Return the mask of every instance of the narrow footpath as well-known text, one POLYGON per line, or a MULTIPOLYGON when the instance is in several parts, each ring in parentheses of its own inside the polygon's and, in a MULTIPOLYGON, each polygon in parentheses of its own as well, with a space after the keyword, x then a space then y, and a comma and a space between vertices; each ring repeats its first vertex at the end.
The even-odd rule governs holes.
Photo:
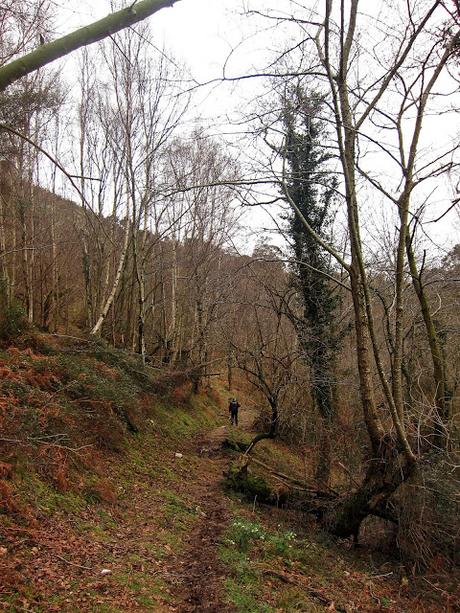
MULTIPOLYGON (((170 610, 182 613, 229 613, 235 610, 224 602, 223 588, 226 575, 226 570, 218 557, 218 546, 231 518, 229 507, 230 500, 226 497, 221 485, 223 471, 228 467, 228 457, 223 457, 222 444, 227 437, 232 426, 228 424, 219 427, 196 440, 196 453, 206 461, 207 469, 194 484, 194 494, 200 509, 200 517, 187 539, 186 548, 177 560, 178 570, 177 575, 170 578, 172 591, 184 602, 170 610)), ((250 432, 255 415, 250 411, 241 411, 239 428, 250 432)))

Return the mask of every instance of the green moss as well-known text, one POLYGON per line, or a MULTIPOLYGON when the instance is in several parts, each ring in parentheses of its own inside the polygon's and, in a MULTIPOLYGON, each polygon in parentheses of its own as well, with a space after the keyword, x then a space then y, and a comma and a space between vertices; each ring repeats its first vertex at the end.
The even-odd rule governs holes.
POLYGON ((182 408, 176 408, 162 402, 157 404, 153 412, 153 417, 156 422, 157 427, 163 435, 172 441, 178 441, 190 438, 194 436, 201 431, 209 429, 217 425, 217 412, 214 406, 195 400, 191 400, 190 407, 182 408))
MULTIPOLYGON (((173 530, 164 529, 158 533, 158 538, 159 542, 169 547, 177 553, 182 549, 182 543, 181 539, 182 535, 173 530)), ((165 549, 162 549, 163 556, 167 554, 165 554, 165 549)))
POLYGON ((248 471, 241 471, 238 466, 234 466, 226 473, 224 481, 224 486, 226 489, 241 493, 248 499, 252 501, 256 498, 259 502, 263 502, 272 500, 273 496, 271 488, 263 478, 248 471))
POLYGON ((324 607, 315 603, 306 597, 304 592, 298 588, 288 588, 276 597, 276 610, 281 611, 288 611, 292 613, 298 612, 307 613, 322 613, 325 611, 324 607))
POLYGON ((250 444, 253 437, 248 433, 234 429, 230 429, 228 433, 227 437, 223 442, 222 446, 233 451, 240 452, 246 451, 250 444))
POLYGON ((88 501, 82 496, 77 493, 71 491, 65 492, 58 492, 53 486, 39 478, 36 474, 29 472, 24 472, 23 477, 21 482, 17 483, 17 487, 21 497, 27 503, 33 503, 36 508, 43 512, 51 513, 56 512, 64 512, 77 514, 84 510, 88 505, 88 501))
POLYGON ((166 584, 163 580, 148 573, 131 569, 128 571, 118 571, 113 573, 112 578, 115 583, 128 589, 138 604, 146 606, 153 607, 159 599, 172 603, 174 599, 170 595, 169 590, 166 584))
POLYGON ((114 606, 115 605, 101 604, 95 604, 93 610, 94 613, 125 613, 126 609, 122 609, 114 606))

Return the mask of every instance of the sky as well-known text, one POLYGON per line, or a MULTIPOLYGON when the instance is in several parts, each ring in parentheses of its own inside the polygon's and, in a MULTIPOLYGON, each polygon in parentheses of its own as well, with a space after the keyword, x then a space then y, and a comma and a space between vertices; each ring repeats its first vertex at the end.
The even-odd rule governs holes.
MULTIPOLYGON (((252 73, 265 66, 273 51, 282 49, 290 35, 289 30, 273 27, 264 20, 245 16, 244 9, 248 7, 262 10, 267 9, 267 0, 181 0, 171 8, 163 9, 149 19, 155 42, 160 47, 164 44, 180 62, 185 62, 189 68, 194 83, 204 83, 222 77, 224 64, 227 77, 252 73)), ((221 84, 197 88, 194 102, 200 122, 221 135, 233 134, 227 140, 228 146, 237 149, 241 141, 238 136, 238 130, 244 130, 244 126, 236 128, 230 121, 249 109, 264 87, 260 79, 251 79, 237 84, 221 84)), ((110 10, 110 2, 103 0, 52 0, 56 8, 55 34, 62 34, 103 16, 110 10)), ((430 237, 447 249, 458 240, 458 215, 452 214, 443 223, 429 228, 430 237)), ((424 143, 429 151, 431 141, 435 143, 439 134, 454 129, 444 118, 434 117, 429 120, 424 143)), ((271 220, 259 210, 249 213, 247 227, 254 230, 256 235, 261 232, 261 228, 273 228, 271 220)), ((386 0, 385 3, 363 3, 367 10, 374 11, 374 17, 380 17, 381 5, 391 10, 394 0, 386 0)), ((442 202, 451 193, 447 180, 444 186, 438 187, 435 196, 442 202)), ((385 211, 371 208, 367 215, 377 223, 377 218, 383 222, 385 211)), ((276 11, 289 11, 292 4, 287 0, 276 0, 276 11)), ((63 66, 67 76, 72 73, 72 59, 66 59, 63 66)), ((238 153, 243 158, 254 154, 243 146, 238 153)), ((317 2, 312 0, 305 3, 314 8, 317 2)), ((386 161, 381 161, 383 173, 386 161)), ((251 245, 257 238, 253 236, 250 240, 251 245)), ((392 172, 388 166, 388 176, 392 172)), ((376 165, 380 163, 377 156, 376 165)))
MULTIPOLYGON (((227 76, 242 75, 254 70, 257 64, 264 63, 271 40, 259 41, 257 45, 252 44, 251 35, 255 25, 242 15, 246 2, 242 0, 182 0, 172 7, 161 10, 148 20, 153 36, 153 42, 159 47, 164 46, 180 63, 184 63, 188 68, 194 93, 192 113, 193 121, 208 128, 208 133, 224 138, 230 150, 245 161, 245 147, 239 147, 238 133, 242 129, 233 127, 231 119, 250 106, 260 89, 257 81, 247 81, 237 84, 215 84, 205 87, 195 86, 223 77, 223 66, 227 63, 227 76)), ((54 24, 54 36, 62 35, 106 15, 110 10, 110 3, 105 0, 90 1, 86 0, 52 1, 56 9, 54 24)), ((237 246, 249 254, 262 235, 277 244, 282 244, 270 215, 259 209, 247 209, 244 215, 243 230, 237 246)), ((66 80, 75 81, 77 53, 62 60, 62 69, 66 80)))

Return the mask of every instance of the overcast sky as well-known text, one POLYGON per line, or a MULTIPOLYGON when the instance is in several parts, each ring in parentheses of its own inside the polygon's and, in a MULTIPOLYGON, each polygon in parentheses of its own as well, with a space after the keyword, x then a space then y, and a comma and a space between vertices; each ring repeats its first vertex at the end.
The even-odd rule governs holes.
MULTIPOLYGON (((261 39, 256 42, 251 37, 255 24, 244 16, 244 6, 248 4, 242 0, 182 0, 171 8, 163 9, 148 20, 155 44, 166 49, 174 55, 178 62, 187 66, 194 83, 204 83, 223 77, 223 65, 227 62, 227 76, 236 76, 252 72, 267 59, 267 50, 274 42, 272 38, 261 39)), ((208 87, 198 87, 194 92, 194 105, 190 115, 200 124, 208 127, 208 133, 225 137, 230 133, 227 143, 234 153, 244 160, 247 151, 238 147, 239 137, 234 135, 240 129, 231 125, 231 119, 248 107, 263 83, 256 80, 233 84, 215 84, 208 87)), ((54 36, 61 35, 106 15, 110 10, 110 2, 103 0, 92 1, 86 0, 58 0, 55 4, 54 36)), ((246 212, 245 235, 239 244, 246 245, 246 251, 250 251, 266 228, 275 242, 280 243, 273 236, 274 225, 269 216, 259 209, 252 209, 246 212)), ((76 59, 78 54, 63 59, 62 70, 67 81, 76 81, 76 59)))
MULTIPOLYGON (((289 31, 273 27, 264 22, 244 17, 244 8, 250 4, 251 8, 266 9, 266 0, 181 0, 171 8, 163 9, 148 20, 158 46, 166 45, 179 61, 187 64, 194 79, 203 83, 222 76, 224 64, 232 54, 227 64, 227 77, 253 72, 263 67, 271 52, 282 49, 287 43, 289 31), (253 37, 254 31, 265 28, 265 32, 253 37)), ((200 121, 215 128, 216 132, 231 130, 225 115, 231 116, 249 106, 260 90, 262 81, 255 79, 233 86, 227 84, 199 89, 195 103, 195 110, 199 111, 200 121)), ((110 2, 106 0, 53 0, 56 10, 56 34, 62 34, 103 16, 110 11, 110 2)), ((437 241, 449 245, 458 241, 458 218, 454 213, 445 223, 430 230, 437 241)), ((440 123, 439 118, 426 133, 429 138, 453 127, 440 123)), ((362 3, 367 9, 377 14, 379 7, 391 8, 392 0, 375 3, 362 3)), ((265 217, 252 212, 251 223, 253 227, 270 225, 265 217)), ((288 10, 293 5, 287 0, 277 0, 270 6, 278 11, 288 10)), ((72 60, 66 59, 64 71, 68 74, 72 69, 72 60)), ((318 3, 312 0, 308 5, 313 9, 318 3)))

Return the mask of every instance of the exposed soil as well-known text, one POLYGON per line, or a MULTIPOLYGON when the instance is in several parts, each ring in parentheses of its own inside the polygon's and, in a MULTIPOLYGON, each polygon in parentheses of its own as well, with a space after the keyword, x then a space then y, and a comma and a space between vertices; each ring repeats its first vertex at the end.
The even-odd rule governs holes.
MULTIPOLYGON (((207 458, 208 472, 200 478, 199 482, 194 484, 194 494, 200 506, 200 519, 188 538, 188 547, 178 561, 179 570, 176 580, 176 588, 184 602, 176 610, 182 613, 229 613, 235 610, 224 601, 223 586, 227 570, 219 560, 217 554, 219 542, 231 517, 229 510, 228 500, 224 495, 220 484, 223 472, 229 462, 221 454, 222 443, 228 436, 230 425, 222 425, 196 441, 196 450, 199 455, 207 458)), ((254 416, 251 412, 245 411, 240 418, 240 427, 250 430, 254 416)))
POLYGON ((224 604, 222 585, 225 578, 225 569, 217 556, 217 547, 220 539, 229 521, 229 513, 215 483, 200 484, 198 494, 201 510, 201 519, 191 534, 188 540, 188 548, 183 554, 179 562, 179 570, 176 586, 176 595, 180 595, 183 602, 177 610, 183 613, 199 612, 208 613, 228 612, 234 610, 224 604))

